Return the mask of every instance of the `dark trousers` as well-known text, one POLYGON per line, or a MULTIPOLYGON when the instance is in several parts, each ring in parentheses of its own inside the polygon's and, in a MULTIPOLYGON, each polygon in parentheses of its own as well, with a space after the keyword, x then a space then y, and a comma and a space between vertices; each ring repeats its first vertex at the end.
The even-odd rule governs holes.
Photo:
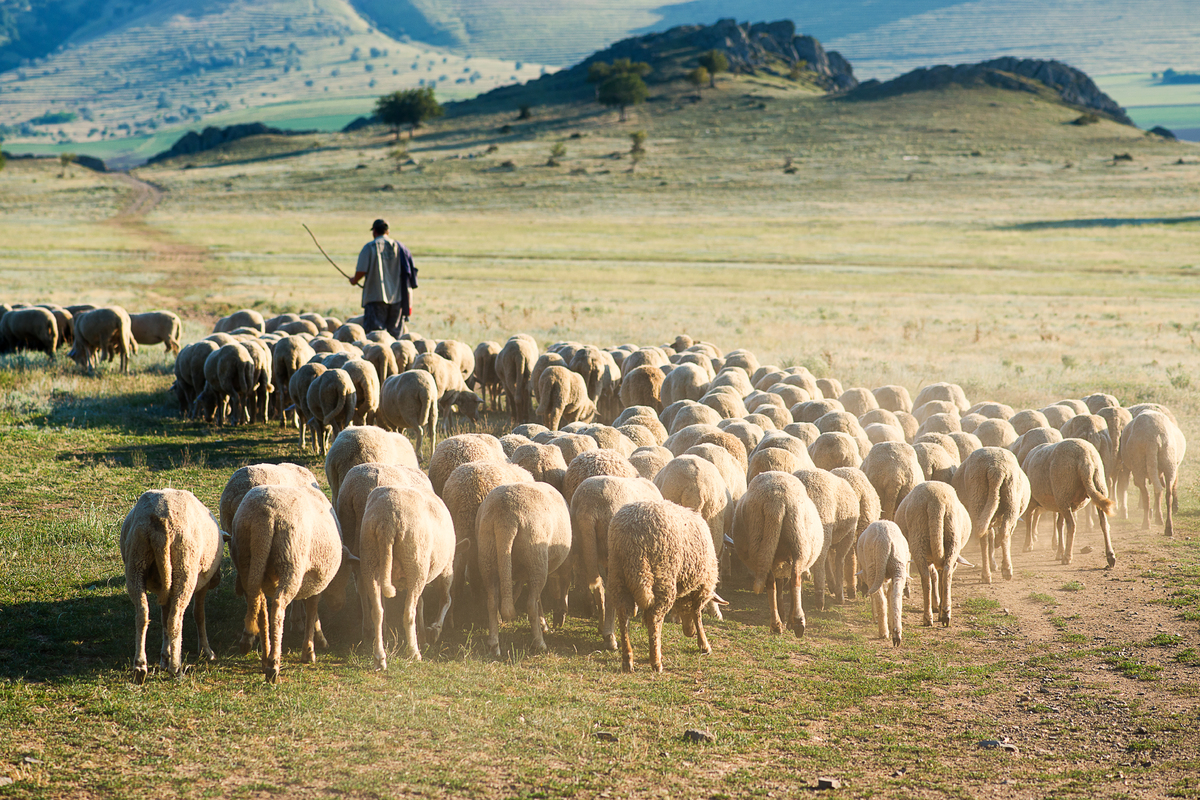
POLYGON ((402 313, 405 306, 401 303, 368 302, 364 308, 364 328, 367 333, 378 330, 385 330, 397 339, 404 331, 402 313))

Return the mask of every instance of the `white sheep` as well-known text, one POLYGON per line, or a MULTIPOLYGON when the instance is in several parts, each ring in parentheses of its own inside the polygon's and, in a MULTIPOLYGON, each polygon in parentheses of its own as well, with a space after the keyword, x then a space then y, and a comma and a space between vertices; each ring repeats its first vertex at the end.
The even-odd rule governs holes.
POLYGON ((882 442, 874 445, 862 462, 861 468, 876 490, 880 500, 882 519, 894 520, 897 508, 911 490, 923 481, 923 471, 913 446, 902 442, 882 442))
POLYGON ((371 426, 346 427, 333 441, 328 450, 325 461, 325 471, 335 507, 338 500, 341 485, 345 477, 354 466, 366 463, 383 463, 420 469, 414 449, 406 437, 401 434, 390 432, 371 426))
POLYGON ((1133 417, 1121 433, 1119 452, 1123 470, 1131 474, 1140 492, 1144 516, 1142 525, 1147 531, 1150 526, 1150 508, 1148 482, 1153 485, 1155 522, 1162 522, 1164 517, 1160 507, 1161 496, 1165 491, 1165 535, 1173 537, 1173 517, 1178 489, 1179 468, 1186 450, 1186 440, 1179 428, 1167 415, 1155 410, 1147 410, 1133 417))
POLYGON ((899 646, 902 639, 902 606, 910 559, 909 546, 899 527, 893 522, 884 520, 875 522, 868 526, 858 538, 857 553, 868 595, 872 601, 872 609, 881 639, 890 637, 894 646, 899 646))
POLYGON ((134 676, 136 683, 143 683, 147 676, 146 638, 149 622, 148 591, 157 595, 163 618, 163 638, 159 665, 175 676, 181 672, 183 616, 195 596, 193 612, 198 631, 201 658, 214 661, 215 655, 208 643, 204 603, 207 592, 219 583, 222 545, 221 535, 214 517, 191 492, 171 489, 145 491, 123 521, 120 538, 120 549, 125 568, 126 589, 135 607, 135 643, 134 676))
POLYGON ((982 561, 982 582, 990 584, 992 580, 991 570, 995 551, 1001 552, 1001 573, 1006 580, 1012 580, 1011 536, 1017 521, 1029 504, 1031 493, 1029 481, 1016 459, 1015 455, 1006 449, 995 447, 984 447, 972 453, 954 473, 952 484, 960 500, 970 513, 972 521, 971 538, 979 542, 982 561))
POLYGON ((131 335, 138 344, 149 345, 163 343, 166 352, 178 354, 180 350, 181 322, 178 316, 172 311, 156 311, 129 315, 131 335))
POLYGON ((1041 445, 1029 453, 1024 463, 1024 471, 1027 475, 1031 493, 1031 501, 1026 511, 1027 524, 1030 532, 1027 536, 1027 545, 1031 539, 1041 509, 1057 513, 1056 529, 1065 524, 1065 535, 1058 544, 1057 556, 1064 565, 1071 563, 1076 525, 1075 512, 1090 500, 1096 508, 1103 536, 1108 567, 1114 566, 1116 561, 1107 518, 1114 509, 1114 504, 1106 495, 1107 484, 1101 455, 1091 443, 1080 439, 1068 438, 1060 442, 1041 445))
POLYGON ((329 450, 331 440, 337 438, 352 425, 357 403, 357 397, 352 378, 345 370, 334 368, 325 371, 309 385, 306 400, 310 415, 306 423, 313 435, 318 454, 326 454, 329 450))
POLYGON ((422 370, 410 370, 386 379, 381 386, 378 412, 376 416, 379 426, 390 431, 403 431, 412 429, 416 431, 416 451, 419 457, 424 450, 424 438, 429 436, 431 456, 437 446, 436 429, 439 413, 437 386, 431 374, 422 370))
POLYGON ((933 626, 935 610, 942 625, 947 627, 951 621, 952 584, 954 572, 959 564, 968 564, 960 555, 971 533, 971 516, 951 486, 939 481, 930 481, 917 484, 896 510, 895 520, 907 539, 911 555, 922 582, 924 601, 924 625, 933 626))
POLYGON ((469 433, 452 436, 443 440, 434 451, 429 461, 429 477, 435 493, 441 496, 444 484, 450 475, 458 466, 472 461, 487 460, 503 463, 507 458, 498 439, 490 434, 469 433))

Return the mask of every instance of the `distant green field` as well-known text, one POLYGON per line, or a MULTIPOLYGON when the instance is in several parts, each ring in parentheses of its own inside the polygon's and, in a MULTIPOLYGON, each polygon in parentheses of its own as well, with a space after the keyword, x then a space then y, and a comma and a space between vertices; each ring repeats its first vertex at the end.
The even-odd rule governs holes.
MULTIPOLYGON (((1179 134, 1186 131, 1200 129, 1200 84, 1182 85, 1163 85, 1149 73, 1133 73, 1131 74, 1100 76, 1094 79, 1098 86, 1124 107, 1129 115, 1138 126, 1147 129, 1157 126, 1163 126, 1179 134)), ((1185 138, 1200 138, 1195 133, 1185 134, 1185 138)))

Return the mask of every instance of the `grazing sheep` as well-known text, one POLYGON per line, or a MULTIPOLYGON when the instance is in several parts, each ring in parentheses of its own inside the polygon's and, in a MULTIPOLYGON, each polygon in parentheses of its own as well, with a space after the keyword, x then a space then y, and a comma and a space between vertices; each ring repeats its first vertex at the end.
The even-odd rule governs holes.
POLYGON ((659 393, 662 406, 667 406, 680 400, 687 399, 698 401, 708 390, 712 377, 708 370, 697 364, 691 363, 680 363, 662 381, 659 393))
POLYGON ((741 442, 747 453, 752 452, 758 445, 766 434, 764 427, 744 419, 721 420, 717 427, 737 437, 741 442))
POLYGON ((921 441, 912 445, 922 469, 922 480, 935 480, 950 483, 960 463, 957 447, 952 450, 937 442, 921 441))
POLYGON ((181 322, 178 316, 171 311, 156 311, 129 315, 131 335, 138 344, 147 345, 163 343, 166 352, 178 354, 180 350, 181 322))
POLYGON ((284 615, 287 606, 294 600, 305 600, 306 628, 301 660, 305 663, 315 662, 314 639, 319 626, 317 605, 321 594, 326 592, 335 611, 343 604, 353 556, 344 551, 333 509, 323 494, 313 489, 287 486, 269 485, 254 487, 246 494, 235 515, 230 538, 231 557, 237 571, 237 594, 246 596, 247 607, 241 644, 242 652, 248 651, 254 636, 260 635, 262 644, 262 664, 266 680, 271 683, 278 683, 281 664, 284 615), (268 607, 271 596, 274 600, 272 609, 268 607))
POLYGON ((957 448, 960 463, 968 457, 974 451, 984 446, 978 437, 971 433, 961 431, 948 434, 949 438, 953 441, 957 448))
POLYGON ((528 471, 536 481, 546 483, 561 492, 567 469, 567 463, 560 448, 552 444, 544 445, 531 442, 514 450, 508 460, 528 471))
POLYGON ((965 413, 970 407, 962 388, 956 384, 943 382, 931 384, 923 388, 913 401, 914 408, 918 408, 925 403, 934 400, 948 401, 957 406, 961 413, 965 413))
POLYGON ((300 425, 300 447, 304 450, 306 433, 308 429, 307 421, 312 415, 307 399, 309 389, 327 369, 323 364, 309 362, 304 364, 292 374, 288 384, 288 392, 293 401, 292 406, 285 407, 285 411, 289 408, 298 413, 300 425))
POLYGON ((754 389, 746 371, 738 366, 726 365, 710 382, 708 394, 724 387, 730 389, 738 396, 743 398, 748 396, 754 389))
POLYGON ((296 335, 307 334, 315 337, 320 333, 320 329, 310 321, 306 320, 297 320, 290 322, 284 323, 277 328, 277 332, 281 332, 290 335, 296 335))
POLYGON ((595 476, 582 482, 571 501, 570 514, 572 533, 572 556, 591 596, 594 612, 600 620, 599 632, 611 649, 616 649, 613 627, 614 615, 606 607, 604 582, 608 571, 608 536, 609 524, 614 513, 628 503, 644 500, 661 500, 662 496, 655 484, 643 478, 620 478, 609 476, 595 476))
MULTIPOLYGON (((698 455, 685 454, 674 459, 655 475, 654 482, 663 498, 695 511, 703 517, 712 538, 714 550, 719 560, 724 546, 728 523, 732 522, 732 505, 735 500, 720 471, 714 464, 698 455)), ((714 607, 716 614, 720 619, 719 611, 714 607)))
POLYGON ((976 413, 988 419, 1008 420, 1016 414, 1015 410, 1010 406, 996 402, 985 402, 977 404, 969 409, 967 413, 976 413))
POLYGON ((347 322, 333 332, 333 338, 338 341, 345 343, 351 343, 366 340, 366 331, 362 325, 354 322, 347 322))
POLYGON ((499 441, 507 456, 511 457, 513 453, 517 449, 525 444, 532 443, 532 440, 527 437, 517 434, 510 433, 500 437, 499 441))
POLYGON ((309 385, 306 401, 310 414, 307 423, 313 435, 318 454, 327 454, 330 442, 351 426, 357 402, 353 381, 348 373, 341 369, 328 369, 309 385))
POLYGON ((1040 427, 1049 427, 1049 423, 1044 414, 1036 410, 1029 409, 1018 412, 1008 419, 1009 424, 1011 425, 1018 436, 1022 435, 1032 429, 1040 427))
POLYGON ((868 440, 873 445, 882 442, 887 442, 906 443, 904 432, 900 427, 877 423, 873 423, 866 426, 864 430, 868 440))
POLYGON ((663 372, 657 367, 644 365, 626 371, 620 383, 619 397, 623 406, 645 406, 653 408, 656 412, 662 408, 662 389, 665 379, 663 372))
POLYGON ((375 488, 368 497, 362 520, 360 573, 372 622, 375 663, 378 670, 388 669, 383 640, 383 597, 396 597, 398 583, 403 599, 403 624, 405 648, 412 659, 421 660, 418 627, 428 640, 437 642, 450 607, 456 539, 450 514, 442 500, 430 492, 392 486, 375 488), (426 631, 421 596, 426 587, 435 583, 442 604, 434 622, 426 631))
POLYGON ((494 410, 499 408, 499 396, 503 390, 502 383, 496 370, 496 359, 500 351, 499 343, 492 341, 484 341, 477 345, 473 352, 474 370, 466 381, 468 387, 479 392, 483 398, 486 407, 490 396, 490 407, 494 410))
POLYGON ((895 520, 907 539, 912 557, 922 582, 924 602, 924 626, 933 626, 935 609, 942 626, 949 626, 952 614, 951 608, 953 575, 959 563, 966 563, 961 558, 961 552, 971 534, 971 516, 951 485, 936 481, 919 483, 906 497, 897 509, 895 520))
POLYGON ((288 324, 293 322, 300 321, 301 317, 297 314, 292 312, 287 312, 278 315, 270 319, 265 320, 264 325, 264 332, 271 333, 278 331, 282 325, 288 324))
POLYGON ((555 366, 566 368, 567 363, 558 352, 546 352, 540 354, 531 371, 531 385, 534 399, 540 406, 542 402, 541 385, 541 377, 548 368, 555 366))
POLYGON ((220 347, 214 342, 202 340, 183 347, 176 359, 174 370, 179 380, 185 387, 186 414, 193 416, 193 407, 196 397, 202 390, 205 384, 204 365, 208 356, 220 347))
POLYGON ((1034 428, 1018 437, 1008 448, 1017 458, 1019 464, 1024 468, 1024 462, 1029 453, 1038 446, 1042 444, 1060 442, 1063 438, 1058 430, 1051 428, 1034 428))
POLYGON ((176 677, 181 673, 183 620, 188 604, 195 598, 193 612, 198 631, 200 657, 210 661, 216 659, 207 639, 204 602, 207 592, 219 583, 222 545, 221 535, 213 516, 191 492, 170 489, 148 491, 142 494, 122 523, 120 549, 125 568, 126 589, 135 607, 134 681, 143 684, 148 674, 146 642, 149 620, 147 592, 156 593, 162 612, 163 632, 160 665, 176 677))
POLYGON ((848 434, 835 431, 821 434, 808 449, 809 454, 813 463, 818 469, 829 470, 844 466, 858 466, 862 459, 859 446, 853 437, 848 434))
POLYGON ((801 422, 794 422, 785 426, 781 431, 797 439, 802 443, 806 453, 808 448, 816 439, 820 434, 820 432, 813 423, 801 422))
POLYGON ((486 593, 489 621, 488 650, 493 657, 500 656, 499 633, 500 620, 511 621, 517 616, 513 600, 515 582, 527 582, 527 612, 533 637, 532 648, 539 653, 546 650, 542 595, 548 581, 554 584, 551 588, 557 621, 561 624, 566 612, 566 584, 569 580, 569 557, 571 545, 571 529, 569 509, 562 496, 548 485, 534 482, 505 484, 492 490, 479 507, 476 524, 480 575, 486 593))
POLYGON ((665 500, 646 500, 626 504, 613 515, 608 532, 609 557, 608 562, 607 594, 619 628, 623 671, 632 672, 633 652, 629 632, 629 620, 637 607, 642 610, 648 634, 651 669, 662 673, 661 628, 666 614, 674 608, 680 615, 685 636, 696 635, 700 653, 707 654, 712 651, 703 628, 700 610, 711 602, 724 603, 715 593, 718 574, 717 558, 702 518, 694 512, 665 500))
POLYGON ((883 519, 895 520, 896 510, 909 492, 924 480, 924 473, 914 448, 906 443, 882 442, 873 446, 862 463, 861 468, 878 494, 880 502, 880 514, 883 519))
POLYGON ((669 364, 666 354, 660 349, 655 347, 643 347, 628 355, 621 363, 622 380, 634 369, 643 365, 658 368, 669 364))
POLYGON ((1143 512, 1143 529, 1150 530, 1150 508, 1148 482, 1153 486, 1155 522, 1163 522, 1164 516, 1160 508, 1165 507, 1165 536, 1173 536, 1173 518, 1178 490, 1179 468, 1186 451, 1186 440, 1179 428, 1167 415, 1155 410, 1147 410, 1135 416, 1125 427, 1121 435, 1119 451, 1123 471, 1129 473, 1139 490, 1143 512), (1159 505, 1165 490, 1166 501, 1159 505))
POLYGON ((254 384, 249 405, 249 422, 266 421, 268 417, 270 396, 275 390, 272 384, 272 358, 270 350, 265 342, 255 337, 249 337, 242 343, 250 357, 254 366, 253 376, 254 384))
POLYGON ((1075 512, 1090 500, 1096 508, 1103 535, 1108 566, 1113 567, 1116 561, 1106 516, 1114 510, 1114 503, 1107 497, 1103 463, 1099 453, 1094 446, 1084 440, 1068 438, 1058 443, 1042 445, 1030 452, 1024 466, 1031 490, 1031 503, 1026 511, 1027 529, 1027 547, 1031 546, 1040 509, 1056 513, 1065 528, 1065 537, 1059 542, 1057 556, 1064 565, 1071 563, 1076 525, 1075 512))
POLYGON ((916 434, 918 439, 927 433, 939 433, 948 434, 962 430, 960 418, 955 414, 947 413, 935 413, 927 417, 919 426, 916 434))
POLYGON ((282 485, 298 487, 309 487, 320 490, 316 477, 309 469, 296 464, 285 463, 281 464, 254 464, 243 467, 234 472, 222 491, 218 504, 220 530, 227 532, 231 531, 236 512, 246 494, 252 488, 262 485, 282 485))
MULTIPOLYGON (((219 426, 225 424, 227 403, 236 424, 249 417, 249 408, 253 403, 256 384, 254 360, 247 348, 238 342, 224 345, 207 357, 204 366, 205 384, 203 389, 196 397, 194 415, 202 412, 205 421, 211 421, 215 410, 219 426)), ((77 334, 77 345, 80 340, 77 334)))
MULTIPOLYGON (((804 468, 814 468, 808 449, 812 444, 806 444, 804 440, 786 432, 773 432, 765 434, 755 449, 755 453, 770 449, 784 449, 793 454, 803 464, 804 468)), ((818 438, 814 433, 813 442, 818 438)))
MULTIPOLYGON (((364 347, 362 353, 362 358, 373 365, 380 383, 395 375, 401 374, 393 352, 389 344, 379 343, 371 343, 364 347)), ((371 335, 378 333, 387 333, 384 331, 374 331, 371 335)))
POLYGON ((456 340, 448 339, 438 342, 434 349, 434 353, 451 362, 457 366, 464 381, 475 372, 475 358, 473 350, 466 344, 456 340))
MULTIPOLYGON (((870 524, 880 519, 881 509, 879 495, 863 471, 855 467, 838 467, 830 473, 841 478, 851 485, 859 501, 859 511, 855 534, 859 535, 870 524)), ((855 552, 852 548, 847 555, 845 570, 846 593, 851 599, 855 597, 856 582, 854 578, 856 571, 854 566, 855 552)))
MULTIPOLYGON (((697 407, 700 405, 697 401, 689 400, 678 400, 668 405, 657 415, 661 423, 669 432, 674 422, 675 417, 683 408, 697 407)), ((618 421, 613 424, 620 424, 622 418, 618 416, 618 421)))
POLYGON ((421 370, 411 370, 385 379, 380 391, 379 407, 376 416, 377 424, 385 430, 402 432, 411 429, 416 429, 416 452, 419 458, 424 450, 424 437, 429 435, 431 456, 437 445, 436 430, 439 413, 436 383, 428 372, 421 370))
MULTIPOLYGON (((74 337, 73 330, 73 316, 70 311, 60 306, 52 304, 39 304, 35 307, 47 309, 55 318, 57 331, 56 350, 60 349, 65 345, 73 344, 74 337)), ((0 330, 4 329, 2 319, 4 311, 0 310, 0 330)), ((4 337, 0 335, 0 341, 4 337)))
POLYGON ((766 472, 776 471, 789 473, 789 474, 801 469, 812 468, 811 458, 808 463, 803 463, 799 457, 789 450, 777 447, 769 447, 764 449, 755 451, 751 456, 746 476, 748 481, 752 481, 755 477, 766 472))
POLYGON ((563 480, 562 494, 567 503, 570 502, 579 484, 588 478, 598 475, 607 475, 630 478, 638 477, 637 471, 625 456, 613 451, 596 449, 579 454, 570 462, 563 480))
MULTIPOLYGON (((821 518, 829 548, 822 554, 816 569, 824 571, 826 588, 832 590, 837 604, 843 604, 846 596, 844 576, 845 559, 854 544, 857 533, 861 506, 860 499, 853 486, 841 477, 819 469, 798 471, 794 474, 804 485, 821 518)), ((823 610, 825 601, 824 595, 820 594, 817 599, 817 610, 823 610)))
POLYGON ((435 492, 440 498, 445 481, 458 466, 469 462, 486 460, 504 463, 507 459, 502 446, 497 438, 489 434, 469 433, 448 437, 437 446, 431 457, 429 465, 429 477, 435 492))
POLYGON ((1049 426, 1056 429, 1060 429, 1071 417, 1075 416, 1077 412, 1072 408, 1068 406, 1060 404, 1057 404, 1041 409, 1041 413, 1046 417, 1049 426))
POLYGON ((992 417, 979 424, 974 433, 984 447, 993 447, 1006 448, 1014 442, 1018 436, 1013 426, 1005 419, 992 417))
POLYGON ((110 306, 86 312, 74 318, 75 344, 69 355, 80 367, 93 372, 101 356, 113 352, 110 348, 115 347, 116 354, 120 356, 120 365, 122 373, 128 374, 129 357, 137 350, 130 328, 129 315, 122 307, 110 306))
POLYGON ((896 385, 886 385, 874 389, 873 393, 879 408, 894 412, 900 411, 911 412, 913 408, 913 401, 908 391, 904 386, 896 385))
POLYGON ((844 393, 844 389, 840 381, 835 378, 820 378, 816 381, 818 389, 820 389, 822 396, 826 398, 834 398, 838 397, 844 393))
POLYGON ((1030 483, 1013 454, 1006 449, 995 447, 984 447, 972 453, 961 465, 953 476, 952 484, 960 500, 970 513, 972 521, 971 538, 979 542, 981 550, 982 583, 992 583, 991 568, 995 550, 999 549, 1001 554, 1001 573, 1006 580, 1012 580, 1011 536, 1017 521, 1028 505, 1031 495, 1030 483))
POLYGON ((788 409, 797 404, 810 401, 812 398, 808 392, 796 386, 781 382, 770 385, 765 391, 779 398, 782 402, 781 408, 788 409))
POLYGON ((715 424, 698 423, 678 430, 666 439, 663 446, 672 451, 675 455, 679 455, 699 442, 705 435, 722 432, 715 424))
MULTIPOLYGON (((272 350, 272 381, 276 388, 276 405, 280 420, 280 428, 289 423, 289 413, 285 412, 286 408, 296 402, 296 398, 291 394, 291 377, 308 362, 316 353, 301 337, 289 335, 277 342, 272 350)), ((297 416, 294 421, 298 424, 302 421, 297 416)), ((182 356, 182 352, 177 358, 177 362, 182 356)))
POLYGON ((928 418, 937 414, 945 414, 956 417, 962 417, 962 410, 954 402, 946 400, 931 400, 917 406, 913 411, 912 414, 919 424, 923 424, 928 418))
POLYGON ((260 313, 251 309, 242 309, 218 320, 214 327, 214 332, 229 332, 242 327, 253 328, 260 332, 265 332, 265 321, 260 313))
POLYGON ((579 421, 589 422, 594 418, 596 411, 595 405, 589 398, 583 377, 563 366, 550 366, 543 371, 539 379, 540 407, 543 423, 549 430, 558 430, 561 425, 579 421))
POLYGON ((402 340, 404 339, 388 344, 391 350, 397 366, 397 370, 402 373, 410 369, 419 354, 416 349, 415 345, 409 340, 402 340))
POLYGON ((769 588, 772 618, 771 633, 782 633, 784 626, 779 614, 777 580, 790 576, 791 606, 787 627, 799 638, 805 634, 806 622, 801 602, 801 578, 807 571, 814 581, 817 597, 823 597, 825 592, 825 571, 818 561, 829 549, 827 531, 803 483, 792 474, 780 471, 766 471, 754 477, 736 506, 732 534, 735 551, 754 576, 753 589, 758 594, 769 588))
MULTIPOLYGON (((397 486, 432 493, 431 483, 422 471, 411 467, 379 463, 358 464, 347 472, 341 486, 335 510, 343 542, 351 554, 360 555, 360 533, 363 516, 369 495, 377 488, 384 486, 397 486)), ((369 618, 369 610, 364 608, 364 621, 369 618)))
POLYGON ((719 412, 708 406, 697 403, 681 407, 672 417, 671 424, 666 427, 672 435, 690 426, 702 424, 715 427, 722 418, 719 412))
POLYGON ((871 410, 879 408, 879 404, 873 393, 865 388, 849 388, 837 398, 847 412, 852 414, 857 418, 871 410))
POLYGON ((530 336, 518 335, 509 339, 501 349, 496 359, 495 365, 502 384, 513 425, 532 421, 533 414, 532 407, 532 368, 538 357, 537 343, 530 336))
POLYGON ((791 414, 795 421, 813 423, 825 415, 833 411, 845 411, 840 402, 834 399, 818 399, 793 406, 790 410, 791 414))
POLYGON ((564 433, 559 435, 551 433, 546 436, 545 442, 558 448, 562 453, 565 463, 569 464, 581 453, 599 449, 599 445, 594 438, 583 434, 564 433))
POLYGON ((959 419, 961 431, 974 434, 975 431, 982 422, 986 421, 987 418, 977 413, 968 413, 959 419))
POLYGON ((673 453, 662 446, 646 446, 637 448, 629 457, 629 461, 635 468, 640 476, 651 481, 662 468, 674 458, 673 453))
POLYGON ((631 451, 639 447, 650 446, 658 446, 659 440, 651 429, 643 425, 635 423, 628 423, 614 429, 621 433, 632 444, 631 451))
POLYGON ((707 406, 717 412, 721 419, 744 417, 750 412, 743 401, 734 390, 727 388, 723 390, 711 390, 699 401, 702 405, 707 406))
POLYGON ((328 449, 325 461, 325 473, 332 493, 333 505, 337 505, 342 482, 351 469, 360 464, 369 463, 378 463, 404 466, 419 469, 419 465, 414 449, 406 437, 399 433, 389 432, 373 426, 348 427, 337 435, 328 449))

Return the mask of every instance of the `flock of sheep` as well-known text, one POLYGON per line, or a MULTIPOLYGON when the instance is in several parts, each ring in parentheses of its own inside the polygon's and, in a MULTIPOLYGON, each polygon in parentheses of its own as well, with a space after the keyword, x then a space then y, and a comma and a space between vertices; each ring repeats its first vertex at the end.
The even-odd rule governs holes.
POLYGON ((276 415, 310 431, 324 458, 331 503, 310 471, 294 464, 254 464, 234 472, 220 499, 218 521, 188 491, 148 491, 126 518, 121 537, 128 590, 138 610, 135 676, 146 678, 147 591, 157 592, 164 611, 163 668, 179 673, 182 616, 194 593, 202 656, 212 658, 204 627, 203 594, 219 580, 224 538, 247 606, 241 645, 246 653, 258 638, 267 680, 279 679, 286 608, 305 626, 302 660, 311 661, 322 641, 318 599, 337 609, 353 580, 377 668, 385 670, 384 599, 396 597, 403 650, 413 658, 447 626, 487 617, 489 653, 500 654, 500 623, 515 619, 521 586, 535 650, 546 649, 547 616, 560 625, 574 584, 610 650, 620 648, 625 671, 634 667, 628 620, 641 611, 649 636, 651 666, 662 671, 661 625, 672 611, 703 652, 710 652, 701 612, 721 618, 718 582, 732 573, 733 557, 749 572, 755 592, 769 592, 773 632, 806 632, 800 582, 809 575, 816 608, 864 593, 872 599, 880 637, 902 642, 901 605, 911 565, 922 580, 924 625, 951 623, 953 577, 968 542, 978 542, 982 581, 1012 577, 1011 538, 1023 517, 1026 549, 1035 546, 1039 514, 1054 515, 1054 555, 1070 564, 1079 509, 1094 507, 1110 567, 1115 563, 1107 516, 1128 511, 1124 495, 1130 478, 1140 489, 1145 528, 1153 512, 1170 536, 1184 439, 1169 409, 1151 403, 1125 408, 1105 393, 1020 412, 995 401, 970 404, 959 385, 926 385, 913 400, 904 387, 848 388, 799 367, 762 366, 749 350, 728 352, 681 335, 670 346, 602 348, 564 341, 543 350, 526 334, 477 346, 407 335, 401 340, 315 315, 282 315, 269 321, 245 310, 220 321, 216 334, 183 349, 177 361, 175 391, 186 413, 245 421, 276 415), (471 432, 432 442, 426 471, 403 429, 435 435, 437 422, 453 406, 472 417, 486 397, 497 410, 502 396, 513 426, 503 437, 471 432))
POLYGON ((119 355, 122 373, 128 373, 129 357, 138 353, 138 345, 164 344, 167 352, 178 353, 180 349, 181 320, 171 311, 155 311, 131 315, 121 306, 96 307, 87 303, 65 307, 53 304, 30 305, 25 303, 0 304, 0 353, 28 350, 45 352, 53 359, 60 347, 72 345, 69 355, 81 368, 93 373, 101 358, 110 361, 119 355))

